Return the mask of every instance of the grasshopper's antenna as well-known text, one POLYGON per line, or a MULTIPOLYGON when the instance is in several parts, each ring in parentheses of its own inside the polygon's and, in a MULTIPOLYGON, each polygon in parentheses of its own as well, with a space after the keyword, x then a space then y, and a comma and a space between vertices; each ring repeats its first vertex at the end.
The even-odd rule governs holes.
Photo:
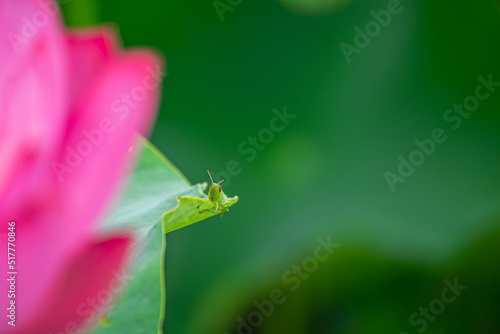
POLYGON ((221 183, 225 180, 222 180, 218 183, 216 184, 220 185, 220 183, 221 183))
MULTIPOLYGON (((211 180, 212 184, 214 183, 210 173, 208 169, 207 171, 211 180)), ((221 180, 221 182, 222 182, 222 181, 221 180)))

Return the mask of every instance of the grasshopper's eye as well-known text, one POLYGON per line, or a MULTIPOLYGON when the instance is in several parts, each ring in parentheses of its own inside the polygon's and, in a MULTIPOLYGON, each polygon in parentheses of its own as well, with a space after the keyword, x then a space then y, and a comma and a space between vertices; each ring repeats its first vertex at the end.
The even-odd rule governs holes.
POLYGON ((223 190, 222 189, 220 185, 218 185, 219 193, 223 190))

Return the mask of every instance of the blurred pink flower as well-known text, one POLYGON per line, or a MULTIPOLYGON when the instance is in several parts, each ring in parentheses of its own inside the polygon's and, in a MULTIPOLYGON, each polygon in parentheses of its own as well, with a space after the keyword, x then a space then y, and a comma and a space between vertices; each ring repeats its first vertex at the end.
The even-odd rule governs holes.
POLYGON ((153 53, 144 49, 121 53, 111 29, 68 32, 62 26, 58 7, 50 0, 0 0, 0 237, 2 277, 0 285, 1 314, 0 333, 70 333, 93 324, 100 305, 89 307, 89 300, 107 292, 120 281, 119 274, 127 266, 133 241, 129 234, 97 236, 94 228, 104 214, 132 160, 132 150, 136 132, 147 134, 154 120, 162 71, 162 61, 153 53), (8 247, 15 248, 15 264, 11 269, 7 265, 8 224, 15 221, 15 241, 8 247), (11 310, 11 301, 15 301, 15 326, 9 325, 11 310), (15 297, 8 293, 15 286, 15 297), (15 284, 8 280, 15 275, 15 284))

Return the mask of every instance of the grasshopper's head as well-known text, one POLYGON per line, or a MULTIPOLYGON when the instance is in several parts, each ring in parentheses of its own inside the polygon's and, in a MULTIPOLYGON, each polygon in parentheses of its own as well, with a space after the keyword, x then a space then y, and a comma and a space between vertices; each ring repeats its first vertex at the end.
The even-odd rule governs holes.
POLYGON ((209 200, 213 202, 219 202, 221 198, 223 191, 222 193, 222 188, 219 184, 225 180, 222 180, 218 183, 214 183, 212 178, 209 172, 207 171, 209 175, 212 182, 209 189, 208 196, 209 200))

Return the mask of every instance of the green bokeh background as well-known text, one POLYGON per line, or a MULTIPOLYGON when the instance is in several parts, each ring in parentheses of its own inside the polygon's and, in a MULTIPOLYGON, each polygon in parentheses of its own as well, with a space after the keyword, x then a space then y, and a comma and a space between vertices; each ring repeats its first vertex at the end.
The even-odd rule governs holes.
POLYGON ((339 46, 343 42, 353 44, 355 26, 362 28, 373 19, 369 11, 385 9, 389 1, 354 1, 338 4, 334 1, 243 1, 221 21, 211 1, 110 0, 106 1, 70 0, 61 5, 68 23, 75 26, 107 22, 116 23, 125 46, 145 45, 157 49, 166 56, 169 74, 165 79, 159 116, 151 140, 193 182, 207 181, 206 169, 217 175, 232 159, 240 163, 242 171, 223 183, 226 194, 240 196, 240 201, 223 219, 217 218, 169 234, 167 256, 167 333, 237 333, 238 317, 246 318, 255 308, 253 302, 265 300, 276 287, 286 292, 287 300, 250 333, 415 333, 423 327, 410 325, 408 317, 440 296, 445 281, 456 278, 468 288, 426 327, 425 333, 500 333, 498 319, 500 304, 498 245, 500 241, 500 88, 454 131, 442 118, 445 111, 474 93, 480 75, 500 81, 500 11, 497 1, 402 0, 403 10, 348 64, 339 46), (392 193, 384 177, 384 171, 397 172, 399 154, 407 157, 416 147, 413 140, 429 138, 434 128, 443 128, 448 139, 392 193), (282 274, 312 254, 318 237, 329 237, 342 245, 293 293, 282 280, 282 274), (238 153, 238 146, 269 125, 274 109, 285 108, 297 117, 250 161, 238 153))

